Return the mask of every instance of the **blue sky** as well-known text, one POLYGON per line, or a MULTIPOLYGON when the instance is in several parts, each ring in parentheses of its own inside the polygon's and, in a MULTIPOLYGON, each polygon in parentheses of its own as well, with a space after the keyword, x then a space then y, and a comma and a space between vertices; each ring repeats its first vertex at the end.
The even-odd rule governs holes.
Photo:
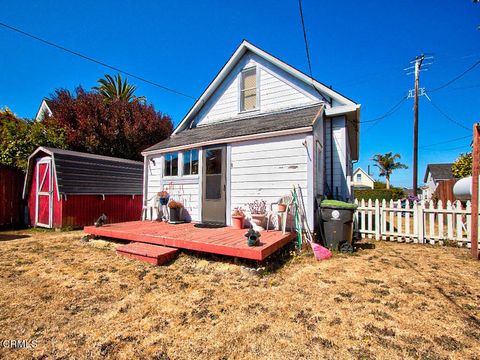
MULTIPOLYGON (((0 21, 174 89, 198 97, 244 38, 307 73, 307 66, 297 1, 237 1, 80 1, 4 1, 0 3, 0 21)), ((414 56, 423 52, 434 54, 435 60, 428 71, 421 73, 421 86, 432 89, 456 76, 480 59, 480 5, 473 4, 471 0, 403 1, 327 1, 303 0, 314 77, 362 104, 362 122, 381 116, 400 100, 413 85, 413 75, 407 76, 403 70, 414 56)), ((20 116, 33 118, 42 99, 58 88, 72 89, 80 84, 88 89, 95 85, 97 79, 112 71, 0 27, 0 107, 7 106, 20 116)), ((411 99, 404 102, 399 110, 372 127, 370 123, 362 124, 360 165, 366 169, 373 154, 392 151, 401 153, 404 162, 410 166, 412 159, 413 103, 411 99)), ((430 95, 435 104, 456 121, 470 128, 474 121, 479 121, 480 87, 480 65, 452 85, 430 95)), ((445 118, 424 98, 420 100, 420 147, 472 134, 445 118)), ((146 96, 156 109, 169 114, 177 124, 194 102, 133 79, 138 87, 138 93, 146 96)), ((419 150, 419 181, 423 180, 426 163, 453 161, 461 151, 468 151, 469 138, 419 150)), ((411 185, 411 169, 397 171, 391 179, 396 186, 411 185)))

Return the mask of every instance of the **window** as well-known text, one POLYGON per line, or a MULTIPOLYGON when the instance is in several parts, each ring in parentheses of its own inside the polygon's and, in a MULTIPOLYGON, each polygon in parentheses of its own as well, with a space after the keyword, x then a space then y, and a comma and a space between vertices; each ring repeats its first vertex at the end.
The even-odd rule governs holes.
POLYGON ((184 152, 183 155, 183 175, 197 175, 198 173, 198 150, 194 149, 196 150, 189 150, 184 152))
POLYGON ((257 90, 256 67, 245 70, 241 72, 240 96, 240 111, 246 111, 255 109, 257 106, 257 90))
POLYGON ((362 178, 361 174, 357 174, 356 177, 356 181, 359 182, 363 179, 362 178))
POLYGON ((178 153, 166 153, 164 159, 164 176, 178 176, 178 153))
POLYGON ((222 149, 210 149, 206 151, 205 161, 206 165, 206 169, 205 173, 206 177, 206 191, 205 198, 209 200, 214 200, 221 199, 222 175, 222 149))

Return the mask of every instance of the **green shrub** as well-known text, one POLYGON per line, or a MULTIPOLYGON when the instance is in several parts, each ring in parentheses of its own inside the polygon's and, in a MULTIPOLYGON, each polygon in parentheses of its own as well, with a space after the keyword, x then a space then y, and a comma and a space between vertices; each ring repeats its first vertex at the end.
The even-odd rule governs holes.
POLYGON ((393 200, 395 201, 406 197, 404 190, 399 188, 393 188, 389 189, 375 189, 359 190, 355 190, 354 193, 355 198, 359 200, 363 199, 367 200, 371 199, 374 200, 378 199, 380 201, 384 199, 387 201, 393 200))

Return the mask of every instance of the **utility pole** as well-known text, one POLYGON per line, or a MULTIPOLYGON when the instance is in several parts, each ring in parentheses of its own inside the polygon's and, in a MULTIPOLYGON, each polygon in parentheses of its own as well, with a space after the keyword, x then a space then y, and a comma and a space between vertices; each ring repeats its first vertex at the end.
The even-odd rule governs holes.
POLYGON ((415 83, 414 106, 414 125, 413 148, 413 196, 417 197, 417 193, 418 185, 417 183, 418 179, 418 103, 419 81, 419 75, 423 60, 425 59, 423 54, 416 57, 415 62, 415 83))

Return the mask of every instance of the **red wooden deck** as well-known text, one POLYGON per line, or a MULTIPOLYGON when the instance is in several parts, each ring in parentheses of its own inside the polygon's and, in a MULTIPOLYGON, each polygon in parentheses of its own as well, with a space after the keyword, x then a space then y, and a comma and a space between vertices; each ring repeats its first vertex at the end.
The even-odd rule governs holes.
POLYGON ((83 229, 87 233, 93 235, 153 244, 230 256, 261 261, 282 247, 295 238, 295 233, 288 233, 284 234, 280 231, 261 231, 260 246, 250 247, 246 244, 246 239, 244 235, 247 230, 239 230, 228 227, 220 228, 203 228, 195 227, 193 223, 178 224, 174 225, 160 222, 140 221, 133 221, 106 225, 99 227, 90 226, 83 229))

